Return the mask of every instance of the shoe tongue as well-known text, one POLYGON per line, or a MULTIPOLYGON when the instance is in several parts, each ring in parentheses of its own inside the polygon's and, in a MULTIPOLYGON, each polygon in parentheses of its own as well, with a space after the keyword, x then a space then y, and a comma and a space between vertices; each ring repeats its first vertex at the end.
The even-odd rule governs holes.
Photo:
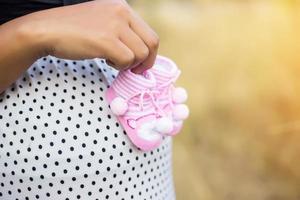
POLYGON ((118 75, 118 76, 113 83, 112 86, 116 92, 117 93, 121 96, 126 99, 130 98, 135 95, 138 94, 143 91, 150 90, 156 87, 156 81, 154 75, 149 70, 140 75, 141 74, 136 74, 132 72, 130 71, 132 70, 127 70, 125 71, 121 71, 118 75))
POLYGON ((178 77, 180 73, 180 71, 176 65, 173 61, 165 57, 161 56, 157 56, 157 58, 151 70, 155 76, 158 85, 164 84, 172 79, 174 80, 171 82, 175 82, 178 77))

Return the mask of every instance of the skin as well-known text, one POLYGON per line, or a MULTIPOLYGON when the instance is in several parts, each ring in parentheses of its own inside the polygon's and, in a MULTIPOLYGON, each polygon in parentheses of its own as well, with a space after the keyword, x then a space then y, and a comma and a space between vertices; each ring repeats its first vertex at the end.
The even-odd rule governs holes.
POLYGON ((152 67, 156 56, 159 43, 159 39, 157 35, 130 7, 124 0, 100 0, 69 6, 56 8, 33 13, 16 19, 6 23, 0 26, 0 94, 22 74, 36 59, 49 54, 61 58, 76 60, 94 58, 98 57, 107 59, 110 64, 119 70, 123 70, 131 68, 134 73, 141 73, 145 70, 152 67))

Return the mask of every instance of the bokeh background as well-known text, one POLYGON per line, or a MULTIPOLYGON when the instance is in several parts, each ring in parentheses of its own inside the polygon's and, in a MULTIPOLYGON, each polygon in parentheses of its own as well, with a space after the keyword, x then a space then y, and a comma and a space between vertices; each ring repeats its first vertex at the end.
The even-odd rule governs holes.
POLYGON ((170 57, 179 65, 183 72, 178 84, 187 88, 190 97, 188 103, 191 109, 191 116, 187 121, 181 134, 174 139, 174 172, 177 195, 178 200, 300 200, 300 5, 297 1, 285 0, 262 1, 254 0, 151 0, 134 0, 130 3, 158 33, 161 41, 160 54, 170 57))

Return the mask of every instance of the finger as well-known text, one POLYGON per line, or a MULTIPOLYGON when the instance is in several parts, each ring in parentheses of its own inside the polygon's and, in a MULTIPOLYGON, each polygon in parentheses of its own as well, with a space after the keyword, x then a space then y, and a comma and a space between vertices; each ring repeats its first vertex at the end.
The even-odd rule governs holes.
POLYGON ((128 27, 126 30, 124 30, 120 36, 120 40, 133 52, 134 56, 134 61, 132 66, 130 67, 133 67, 140 64, 141 63, 147 58, 149 54, 149 50, 145 43, 144 42, 133 30, 128 27))
POLYGON ((141 72, 152 67, 154 63, 159 45, 159 39, 156 33, 138 16, 136 14, 130 21, 130 26, 133 31, 142 39, 147 46, 149 50, 149 52, 148 56, 141 65, 132 71, 136 72, 141 72))
POLYGON ((133 64, 134 60, 135 57, 133 52, 123 43, 119 40, 115 40, 106 45, 106 48, 104 57, 107 59, 108 59, 108 63, 112 65, 112 67, 113 67, 119 70, 123 70, 128 68, 133 64))
POLYGON ((132 69, 132 72, 139 74, 140 74, 147 70, 148 69, 149 69, 154 65, 157 54, 157 48, 155 51, 150 54, 149 52, 149 56, 145 59, 145 61, 139 64, 132 69))

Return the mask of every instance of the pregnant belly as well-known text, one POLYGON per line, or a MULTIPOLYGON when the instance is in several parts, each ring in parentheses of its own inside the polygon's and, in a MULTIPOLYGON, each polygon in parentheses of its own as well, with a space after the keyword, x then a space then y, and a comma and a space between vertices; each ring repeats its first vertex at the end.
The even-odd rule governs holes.
POLYGON ((52 177, 55 170, 55 176, 65 176, 66 170, 74 174, 85 174, 110 170, 131 166, 137 166, 143 163, 154 164, 153 160, 170 160, 170 139, 165 139, 160 149, 145 153, 135 148, 128 139, 124 131, 112 114, 104 97, 104 93, 108 87, 108 82, 115 77, 116 72, 112 70, 100 60, 74 61, 58 59, 49 56, 36 62, 9 88, 0 97, 0 162, 1 170, 8 172, 14 167, 19 174, 34 174, 38 176, 42 170, 44 176, 52 177), (147 159, 153 157, 152 162, 147 159))

